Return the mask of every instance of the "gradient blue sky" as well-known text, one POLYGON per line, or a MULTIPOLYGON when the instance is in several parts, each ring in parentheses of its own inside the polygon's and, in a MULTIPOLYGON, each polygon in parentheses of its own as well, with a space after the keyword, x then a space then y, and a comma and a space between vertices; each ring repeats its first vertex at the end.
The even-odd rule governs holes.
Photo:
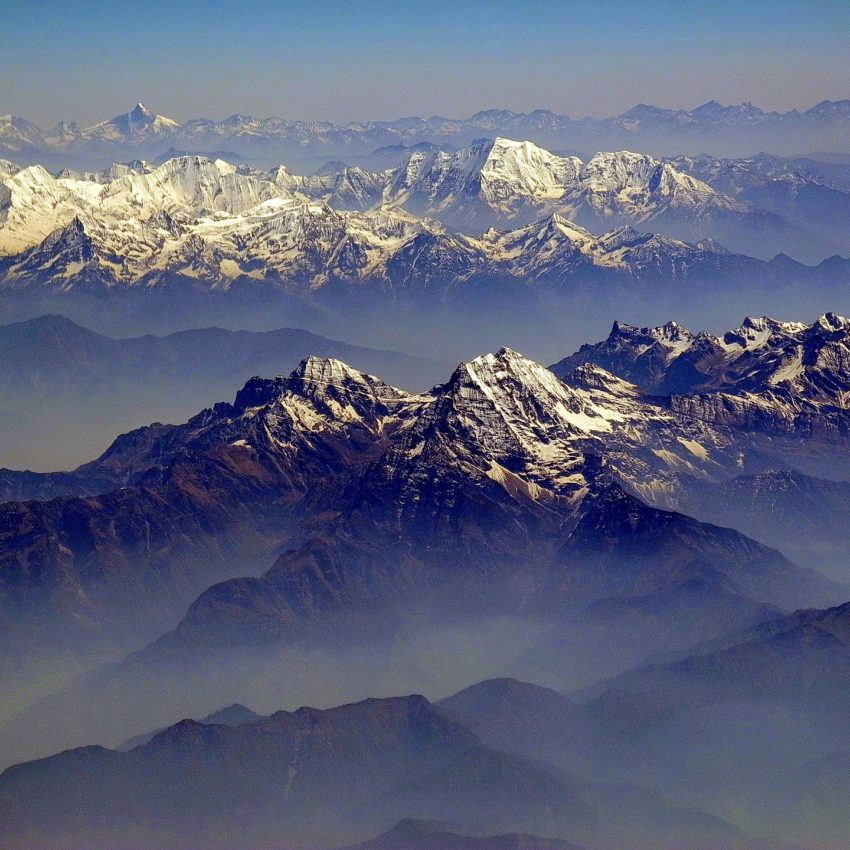
POLYGON ((573 116, 616 114, 641 101, 672 107, 691 107, 712 98, 727 102, 750 100, 768 109, 805 108, 820 100, 850 98, 850 0, 672 2, 668 0, 573 2, 506 2, 388 1, 207 3, 188 0, 137 2, 6 0, 0 4, 0 113, 14 111, 46 127, 62 118, 88 124, 124 111, 138 101, 179 120, 199 116, 222 118, 234 112, 339 121, 392 118, 410 114, 460 116, 495 106, 521 110, 547 108, 573 116))

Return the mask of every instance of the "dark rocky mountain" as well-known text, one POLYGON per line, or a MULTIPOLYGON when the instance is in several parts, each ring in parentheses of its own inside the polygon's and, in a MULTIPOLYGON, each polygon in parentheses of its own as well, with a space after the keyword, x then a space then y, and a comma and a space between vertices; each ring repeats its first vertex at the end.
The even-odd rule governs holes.
POLYGON ((848 564, 840 518, 846 509, 846 467, 842 459, 848 426, 847 400, 848 321, 829 312, 811 324, 747 318, 741 327, 719 336, 692 333, 674 322, 655 328, 637 328, 617 322, 605 341, 585 347, 551 367, 556 374, 566 375, 579 364, 592 363, 638 385, 684 416, 747 431, 766 453, 762 469, 735 476, 721 483, 693 477, 681 490, 680 510, 704 520, 734 527, 781 550, 794 559, 845 578, 848 564), (810 447, 805 453, 798 451, 804 442, 810 447))
POLYGON ((125 754, 94 747, 64 753, 49 760, 11 768, 0 778, 4 843, 25 841, 28 834, 42 841, 61 839, 65 847, 210 847, 260 847, 272 840, 291 846, 328 846, 382 825, 380 818, 360 823, 350 821, 360 808, 403 781, 434 772, 476 745, 474 736, 461 726, 443 719, 421 696, 354 704, 326 712, 305 708, 293 713, 281 712, 252 724, 234 727, 184 721, 161 732, 148 743, 125 754), (162 795, 163 782, 169 782, 174 792, 162 795))
POLYGON ((846 410, 847 396, 848 333, 850 324, 846 318, 828 312, 809 325, 797 322, 782 322, 766 317, 745 319, 741 327, 718 337, 705 332, 694 335, 674 322, 655 328, 637 328, 617 322, 605 341, 587 346, 551 367, 556 374, 563 376, 579 364, 593 363, 641 386, 645 391, 669 397, 669 406, 689 417, 752 431, 795 437, 800 436, 842 443, 846 438, 848 423, 846 410))
POLYGON ((32 486, 40 496, 52 487, 86 494, 43 501, 7 502, 1 506, 2 610, 10 625, 4 636, 19 660, 4 665, 4 676, 25 676, 30 664, 39 669, 40 660, 61 658, 69 671, 85 657, 104 655, 156 636, 175 622, 193 597, 217 579, 249 572, 281 546, 302 540, 310 517, 332 508, 347 480, 380 454, 389 436, 421 402, 335 360, 306 359, 288 379, 250 380, 234 401, 200 413, 183 426, 152 426, 120 437, 99 460, 66 477, 21 475, 15 486, 32 486))
POLYGON ((698 648, 699 653, 671 663, 659 663, 624 674, 593 688, 594 693, 606 688, 635 692, 652 690, 665 694, 678 705, 688 705, 697 701, 769 696, 804 701, 821 701, 826 694, 845 694, 833 707, 840 712, 847 711, 846 698, 847 679, 850 674, 850 603, 826 609, 801 609, 785 617, 777 618, 748 630, 718 639, 716 648, 710 643, 698 648))
MULTIPOLYGON (((250 682, 266 681, 259 671, 291 648, 319 645, 335 634, 339 652, 367 641, 376 657, 400 635, 425 623, 437 630, 487 617, 532 618, 568 633, 573 651, 545 655, 549 675, 572 684, 622 669, 654 652, 680 650, 695 642, 777 616, 781 609, 840 601, 845 590, 738 533, 648 505, 622 488, 673 501, 684 478, 698 473, 721 481, 738 474, 746 443, 661 408, 634 387, 593 366, 578 371, 569 384, 509 349, 462 364, 447 383, 422 396, 409 395, 333 360, 308 359, 288 378, 250 380, 231 404, 220 404, 180 426, 156 426, 121 437, 103 457, 61 480, 28 476, 17 486, 96 488, 109 479, 120 487, 93 495, 4 504, 0 509, 7 641, 35 669, 72 657, 82 665, 176 629, 125 662, 101 671, 14 721, 29 728, 41 718, 60 744, 78 737, 79 708, 92 694, 110 692, 111 704, 152 705, 141 730, 125 711, 99 721, 101 731, 118 741, 168 719, 170 711, 186 712, 214 681, 233 676, 234 697, 255 702, 250 682), (153 698, 152 683, 172 679, 169 702, 153 698), (596 653, 578 634, 599 635, 611 651, 596 653), (257 649, 260 668, 237 659, 257 649), (259 571, 281 551, 270 570, 259 571)), ((5 733, 8 747, 28 738, 14 724, 5 733)), ((520 647, 501 662, 528 666, 520 647)), ((20 660, 5 675, 22 674, 20 660)))
MULTIPOLYGON (((276 845, 291 847, 327 847, 386 829, 401 818, 456 822, 463 831, 494 834, 505 823, 527 824, 556 837, 575 834, 584 845, 626 850, 635 839, 660 848, 755 850, 765 845, 726 823, 692 809, 668 804, 659 794, 632 787, 589 784, 551 766, 482 746, 474 734, 419 696, 367 701, 324 711, 306 708, 280 713, 236 727, 182 721, 125 754, 100 747, 85 747, 9 768, 0 777, 0 840, 23 848, 61 840, 63 848, 248 848, 276 845), (162 794, 163 782, 172 790, 162 794)), ((575 844, 502 837, 495 844, 439 845, 481 847, 571 847, 575 844)), ((409 822, 370 846, 397 846, 386 842, 415 834, 409 822)))
MULTIPOLYGON (((613 693, 622 704, 644 703, 649 695, 659 708, 648 714, 642 734, 623 744, 620 766, 639 765, 647 752, 653 752, 653 776, 666 788, 678 786, 689 801, 724 818, 735 810, 751 830, 806 847, 840 848, 849 826, 840 776, 846 775, 847 723, 849 712, 847 681, 850 670, 848 647, 848 605, 824 610, 803 610, 769 623, 695 648, 680 659, 646 666, 594 687, 589 694, 602 694, 587 707, 613 693), (818 802, 809 797, 809 782, 818 802)), ((640 770, 627 769, 623 774, 638 782, 640 770)))
MULTIPOLYGON (((263 716, 242 705, 237 703, 215 711, 196 721, 205 725, 219 725, 235 727, 260 720, 263 716)), ((165 727, 130 738, 115 749, 122 751, 128 751, 147 743, 154 737, 164 730, 165 727)))
POLYGON ((558 839, 550 839, 526 834, 472 835, 459 832, 454 825, 406 818, 386 833, 347 849, 352 850, 579 850, 578 845, 558 839))
POLYGON ((549 760, 566 751, 574 730, 582 715, 582 707, 555 690, 509 678, 503 678, 480 682, 438 702, 438 708, 448 716, 469 727, 486 745, 549 760))
POLYGON ((647 391, 662 394, 690 394, 708 392, 740 393, 765 391, 787 382, 801 399, 839 406, 844 388, 843 375, 846 365, 850 320, 828 312, 809 325, 799 322, 782 322, 768 317, 746 318, 741 326, 717 337, 705 332, 694 334, 674 322, 655 328, 638 328, 616 321, 609 336, 604 342, 584 345, 578 352, 555 365, 552 369, 561 376, 580 364, 591 362, 640 386, 647 391))
POLYGON ((850 509, 850 483, 809 476, 797 471, 780 469, 735 478, 720 485, 695 480, 682 491, 681 507, 686 513, 717 524, 734 526, 753 538, 770 544, 798 563, 814 567, 838 580, 847 580, 850 552, 843 523, 850 509))
MULTIPOLYGON (((0 354, 6 367, 0 377, 0 405, 8 416, 16 416, 21 425, 5 429, 0 437, 0 466, 24 469, 37 462, 42 470, 71 467, 101 452, 117 434, 153 420, 179 422, 224 396, 255 374, 287 374, 306 356, 337 357, 366 372, 384 375, 392 383, 413 390, 425 390, 445 374, 446 366, 399 353, 356 346, 290 327, 266 332, 232 331, 221 328, 204 328, 171 334, 118 339, 94 332, 60 316, 50 315, 0 327, 0 354)), ((10 480, 0 471, 0 496, 3 501, 20 497, 10 480)), ((48 492, 61 496, 75 492, 71 485, 65 490, 54 488, 48 492)), ((49 495, 47 491, 29 490, 28 495, 49 495)))
POLYGON ((625 781, 657 787, 672 800, 699 808, 765 836, 767 846, 840 848, 847 829, 845 795, 848 700, 844 680, 847 676, 846 607, 803 612, 686 652, 680 660, 643 667, 569 698, 550 690, 514 680, 492 680, 475 685, 439 703, 441 709, 473 730, 485 743, 606 781, 625 781))

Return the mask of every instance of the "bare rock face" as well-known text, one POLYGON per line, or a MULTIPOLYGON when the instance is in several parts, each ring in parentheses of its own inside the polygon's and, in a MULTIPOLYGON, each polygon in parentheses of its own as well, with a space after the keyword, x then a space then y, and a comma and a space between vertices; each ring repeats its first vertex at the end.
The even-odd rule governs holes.
MULTIPOLYGON (((283 632, 291 627, 293 609, 343 605, 348 598, 364 603, 401 590, 400 576, 409 568, 410 588, 433 586, 433 565, 462 557, 475 577, 517 563, 517 577, 552 561, 562 536, 578 524, 601 489, 617 481, 651 503, 675 507, 688 476, 723 481, 738 474, 750 450, 716 413, 695 408, 705 396, 689 397, 691 407, 658 404, 633 385, 596 366, 584 365, 561 382, 552 372, 510 349, 462 363, 446 383, 421 396, 405 393, 331 358, 307 357, 289 377, 249 380, 231 404, 218 404, 179 426, 154 425, 120 437, 101 458, 67 474, 4 473, 4 487, 22 497, 62 496, 52 501, 7 502, 0 511, 5 530, 0 555, 5 570, 3 608, 27 627, 8 638, 37 657, 60 622, 83 657, 157 634, 212 582, 262 570, 274 547, 299 549, 312 538, 325 543, 309 550, 290 574, 303 580, 337 571, 336 590, 321 604, 309 600, 327 593, 310 579, 301 591, 288 588, 288 558, 279 561, 268 580, 282 589, 283 632), (20 614, 44 594, 38 617, 20 614), (358 571, 375 571, 369 583, 358 580, 358 571), (387 563, 376 567, 383 546, 387 563)), ((231 607, 226 586, 195 604, 188 622, 201 622, 200 612, 231 607)))
POLYGON ((782 322, 766 317, 745 319, 742 325, 718 338, 706 333, 693 334, 672 322, 661 327, 640 329, 616 322, 607 341, 582 347, 580 351, 552 366, 555 373, 563 376, 578 363, 594 363, 640 385, 646 391, 669 397, 669 407, 683 416, 719 426, 739 428, 748 431, 839 441, 846 439, 848 431, 848 367, 850 363, 850 320, 829 312, 810 325, 796 322, 782 322))

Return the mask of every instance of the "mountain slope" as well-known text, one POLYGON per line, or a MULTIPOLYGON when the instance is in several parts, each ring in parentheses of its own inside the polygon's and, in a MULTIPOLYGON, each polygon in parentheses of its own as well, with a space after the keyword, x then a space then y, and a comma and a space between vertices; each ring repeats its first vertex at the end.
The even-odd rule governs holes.
MULTIPOLYGON (((152 675, 172 677, 175 664, 196 667, 194 680, 178 674, 171 696, 178 706, 204 692, 213 659, 231 658, 238 687, 263 679, 236 658, 263 646, 261 666, 289 648, 322 645, 329 633, 388 647, 408 628, 449 629, 485 617, 536 621, 527 638, 503 663, 519 663, 543 624, 577 634, 580 621, 606 637, 612 652, 595 658, 585 651, 549 656, 550 674, 568 683, 616 670, 652 652, 668 651, 776 616, 779 609, 841 600, 843 589, 737 533, 646 504, 637 497, 675 504, 679 490, 694 475, 719 482, 738 475, 750 452, 747 439, 672 412, 609 373, 587 366, 562 383, 550 371, 507 348, 460 365, 448 382, 421 396, 408 394, 332 359, 308 358, 287 378, 249 380, 231 404, 218 404, 179 426, 153 426, 122 436, 104 456, 67 477, 28 476, 13 483, 36 491, 71 487, 86 495, 0 505, 0 572, 10 658, 23 658, 2 671, 25 701, 37 669, 66 678, 76 665, 88 666, 177 628, 122 664, 103 669, 43 706, 59 742, 80 719, 75 708, 96 691, 114 691, 110 700, 146 704, 152 675), (682 607, 700 614, 682 620, 682 607)), ((162 699, 139 730, 130 715, 117 711, 110 734, 121 740, 149 726, 169 709, 162 699)), ((40 714, 26 711, 15 721, 31 725, 40 714)), ((9 746, 28 739, 9 730, 9 746)), ((236 698, 259 704, 249 691, 236 698)))
POLYGON ((472 835, 457 832, 457 826, 407 818, 385 833, 347 850, 578 850, 578 846, 559 839, 548 839, 526 834, 472 835))
MULTIPOLYGON (((0 328, 0 353, 6 366, 0 379, 0 394, 3 410, 27 423, 17 428, 9 427, 0 436, 0 454, 6 467, 53 469, 71 467, 101 452, 117 434, 152 420, 167 422, 181 421, 216 400, 226 396, 253 375, 288 373, 306 356, 336 357, 370 373, 385 375, 393 383, 411 389, 424 389, 444 375, 441 365, 406 355, 356 346, 290 327, 266 332, 231 331, 220 328, 203 328, 166 335, 117 339, 93 332, 59 316, 44 316, 0 328)), ((0 473, 0 499, 5 500, 100 492, 104 488, 75 490, 70 486, 47 487, 48 480, 4 471, 0 473), (15 485, 26 480, 38 480, 34 489, 15 485)))
POLYGON ((388 121, 363 121, 345 125, 289 120, 277 117, 261 119, 238 113, 221 120, 194 117, 181 124, 154 114, 140 103, 126 114, 84 129, 72 121, 61 121, 57 127, 45 133, 17 116, 1 116, 11 127, 0 135, 0 143, 6 151, 31 158, 51 155, 64 162, 83 162, 87 168, 104 161, 158 154, 171 145, 194 150, 219 150, 223 145, 257 162, 273 162, 283 157, 344 158, 367 154, 378 147, 440 143, 442 147, 467 145, 484 136, 520 137, 554 149, 586 149, 637 147, 661 150, 670 155, 707 152, 720 156, 748 156, 756 149, 791 155, 803 150, 844 151, 843 140, 848 124, 848 101, 824 101, 805 111, 766 112, 748 103, 725 106, 712 101, 690 110, 673 110, 641 103, 617 117, 575 120, 542 108, 525 114, 503 109, 484 110, 462 119, 411 117, 388 121))
POLYGON ((260 293, 264 286, 305 295, 338 287, 354 291, 368 284, 397 292, 458 289, 471 283, 604 280, 608 282, 702 280, 718 285, 752 277, 751 285, 809 279, 826 284, 842 277, 842 261, 815 268, 762 262, 726 251, 706 236, 718 236, 731 247, 768 257, 777 252, 754 250, 772 226, 762 214, 659 161, 627 152, 599 155, 587 163, 556 156, 529 143, 495 139, 450 154, 417 152, 394 172, 372 173, 346 167, 338 175, 292 176, 283 166, 268 173, 198 156, 181 156, 156 166, 140 162, 95 174, 63 172, 56 178, 37 165, 4 176, 0 198, 0 287, 12 291, 100 291, 170 287, 228 290, 240 283, 260 293), (447 230, 445 225, 484 234, 482 239, 447 230), (656 230, 655 234, 638 234, 630 225, 656 230), (488 231, 493 225, 513 231, 488 231))
MULTIPOLYGON (((20 845, 60 839, 66 848, 181 847, 262 847, 272 840, 296 847, 328 846, 388 827, 407 811, 420 820, 423 809, 435 820, 457 819, 466 831, 491 832, 501 824, 532 825, 557 834, 576 833, 603 847, 626 848, 635 837, 661 848, 744 850, 764 846, 724 822, 693 810, 672 806, 657 794, 634 788, 590 785, 553 768, 516 756, 482 747, 469 729, 448 719, 420 696, 365 701, 323 711, 307 708, 283 712, 235 728, 184 721, 161 732, 148 743, 124 754, 98 747, 82 748, 7 769, 0 777, 0 838, 20 845), (167 778, 173 793, 164 796, 160 789, 167 778)), ((491 847, 571 847, 573 843, 514 843, 498 842, 451 846, 491 847)))
POLYGON ((669 396, 669 405, 684 415, 711 422, 779 436, 799 436, 842 444, 848 431, 847 405, 848 319, 828 312, 809 325, 797 322, 781 322, 767 317, 746 319, 741 327, 718 337, 705 332, 695 335, 673 322, 661 327, 640 329, 616 322, 607 341, 582 347, 579 352, 553 365, 553 371, 563 377, 577 364, 594 363, 642 386, 647 391, 669 396))
POLYGON ((814 477, 796 471, 784 470, 767 470, 758 474, 740 476, 718 485, 695 481, 683 490, 682 509, 694 516, 720 524, 733 525, 756 540, 767 541, 798 563, 812 566, 838 580, 847 580, 850 560, 843 524, 850 502, 850 483, 814 477))

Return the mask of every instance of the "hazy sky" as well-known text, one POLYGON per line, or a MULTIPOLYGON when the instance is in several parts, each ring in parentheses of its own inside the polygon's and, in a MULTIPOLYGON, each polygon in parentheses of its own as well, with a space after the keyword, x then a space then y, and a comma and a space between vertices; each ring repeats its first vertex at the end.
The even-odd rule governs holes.
POLYGON ((460 116, 491 106, 523 110, 547 108, 573 116, 616 114, 641 101, 672 107, 692 107, 713 97, 726 103, 750 100, 767 109, 805 108, 820 100, 850 98, 850 0, 747 0, 743 2, 668 0, 565 2, 406 0, 202 3, 195 0, 118 2, 51 0, 5 0, 0 6, 0 112, 14 111, 47 128, 62 118, 89 124, 125 111, 140 99, 157 112, 182 120, 191 117, 223 118, 234 112, 339 121, 392 118, 410 114, 460 116))

